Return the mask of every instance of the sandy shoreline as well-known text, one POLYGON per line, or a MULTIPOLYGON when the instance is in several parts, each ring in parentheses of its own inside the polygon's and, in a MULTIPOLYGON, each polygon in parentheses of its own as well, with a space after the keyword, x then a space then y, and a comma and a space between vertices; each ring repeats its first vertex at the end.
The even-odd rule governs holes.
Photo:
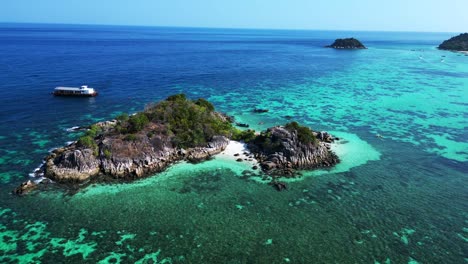
POLYGON ((243 160, 238 162, 241 164, 245 164, 249 166, 250 168, 254 166, 260 167, 259 166, 259 164, 257 160, 252 156, 245 143, 240 142, 231 140, 230 141, 225 150, 215 157, 226 160, 238 161, 236 160, 241 159, 243 160))

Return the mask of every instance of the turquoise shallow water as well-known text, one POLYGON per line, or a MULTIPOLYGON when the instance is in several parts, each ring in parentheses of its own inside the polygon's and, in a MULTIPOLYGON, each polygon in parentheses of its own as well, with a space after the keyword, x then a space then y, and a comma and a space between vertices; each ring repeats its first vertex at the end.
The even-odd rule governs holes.
POLYGON ((436 45, 452 34, 412 33, 218 30, 19 25, 1 26, 0 78, 7 89, 7 98, 1 98, 0 140, 0 263, 365 263, 466 263, 468 258, 468 192, 466 185, 468 170, 468 57, 435 49, 436 45), (278 192, 261 180, 263 176, 248 165, 222 156, 199 164, 179 163, 161 174, 132 183, 92 185, 72 196, 60 187, 19 198, 9 192, 40 164, 47 151, 77 137, 76 133, 66 132, 67 128, 110 118, 123 111, 136 112, 149 102, 160 100, 175 92, 184 92, 191 98, 206 97, 219 109, 258 130, 294 119, 315 129, 331 131, 343 140, 335 147, 343 162, 331 170, 305 171, 302 178, 288 181, 288 191, 278 192), (50 97, 48 93, 54 86, 85 81, 100 90, 100 96, 89 100, 68 100, 50 97), (369 49, 360 51, 338 51, 321 48, 335 38, 351 34, 362 39, 369 49), (270 109, 268 113, 252 114, 254 107, 270 109))

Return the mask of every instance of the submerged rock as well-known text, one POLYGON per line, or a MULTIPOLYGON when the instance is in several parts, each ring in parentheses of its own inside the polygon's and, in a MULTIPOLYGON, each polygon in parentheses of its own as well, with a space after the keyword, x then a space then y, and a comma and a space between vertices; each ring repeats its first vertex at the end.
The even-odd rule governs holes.
POLYGON ((33 182, 30 180, 27 181, 22 183, 13 191, 14 194, 19 195, 23 195, 28 193, 37 188, 37 184, 33 182))
POLYGON ((280 182, 275 180, 269 183, 278 191, 280 191, 287 190, 287 186, 286 183, 282 182, 280 182))
POLYGON ((252 111, 255 113, 264 113, 269 112, 269 109, 256 108, 252 111))
POLYGON ((249 124, 244 123, 240 123, 239 122, 235 123, 236 125, 237 126, 247 128, 249 127, 249 124))

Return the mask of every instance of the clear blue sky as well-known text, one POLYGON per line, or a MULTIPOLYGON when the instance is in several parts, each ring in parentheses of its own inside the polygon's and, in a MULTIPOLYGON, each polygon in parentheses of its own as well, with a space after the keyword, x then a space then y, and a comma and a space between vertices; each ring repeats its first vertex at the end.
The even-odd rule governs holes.
POLYGON ((343 30, 421 31, 462 32, 468 31, 468 0, 322 0, 318 1, 310 0, 232 0, 227 1, 219 0, 1 0, 0 11, 0 22, 21 22, 91 24, 170 26, 247 28, 310 29, 343 30))

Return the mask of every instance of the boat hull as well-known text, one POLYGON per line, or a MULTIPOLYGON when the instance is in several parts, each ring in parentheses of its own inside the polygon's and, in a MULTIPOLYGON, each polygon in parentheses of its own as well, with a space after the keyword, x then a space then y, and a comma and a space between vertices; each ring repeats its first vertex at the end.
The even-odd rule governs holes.
POLYGON ((97 92, 90 94, 73 94, 57 92, 56 92, 51 93, 55 96, 59 96, 74 97, 94 97, 98 95, 98 93, 97 92))

